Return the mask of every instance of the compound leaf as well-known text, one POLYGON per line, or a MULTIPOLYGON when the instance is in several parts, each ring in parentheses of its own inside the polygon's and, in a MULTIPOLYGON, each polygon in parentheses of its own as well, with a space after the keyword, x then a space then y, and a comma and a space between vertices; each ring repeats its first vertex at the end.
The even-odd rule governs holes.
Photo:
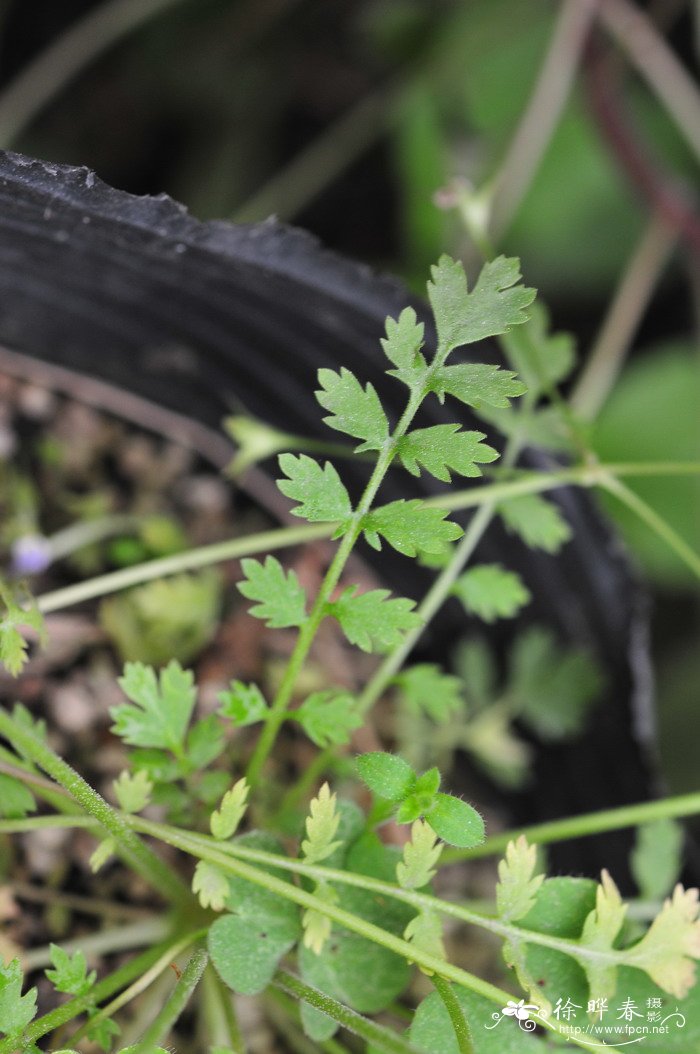
POLYGON ((393 679, 398 688, 402 699, 406 705, 419 712, 423 712, 437 722, 443 723, 463 711, 462 683, 459 677, 445 673, 436 664, 418 664, 404 670, 393 679))
POLYGON ((306 862, 312 864, 321 862, 332 854, 342 843, 334 840, 340 821, 340 815, 336 808, 337 796, 331 793, 328 783, 324 783, 320 789, 318 795, 310 802, 310 811, 305 824, 307 838, 302 841, 301 850, 306 862))
POLYGON ((195 704, 196 690, 192 672, 183 670, 179 663, 173 660, 162 670, 158 679, 154 669, 139 662, 126 664, 119 685, 134 705, 124 704, 111 708, 110 713, 115 722, 112 730, 128 744, 141 747, 150 747, 167 749, 175 753, 182 753, 186 733, 195 704))
POLYGON ((276 481, 278 488, 286 496, 300 503, 291 510, 293 515, 301 517, 311 522, 328 522, 343 521, 352 515, 352 507, 348 493, 333 465, 328 461, 322 466, 316 461, 304 454, 297 456, 286 452, 279 457, 279 464, 282 471, 288 478, 276 481))
POLYGON ((210 829, 213 836, 218 840, 225 840, 231 838, 236 831, 246 811, 248 795, 250 788, 245 776, 236 782, 230 790, 224 795, 218 810, 213 811, 210 817, 210 829))
POLYGON ((131 774, 128 770, 122 771, 119 777, 113 781, 113 788, 120 807, 123 811, 132 814, 139 813, 149 802, 154 786, 145 770, 141 769, 131 774))
POLYGON ((96 971, 91 971, 88 975, 86 958, 83 952, 78 950, 71 956, 58 945, 51 943, 50 948, 51 961, 55 969, 47 969, 45 973, 47 978, 59 992, 80 996, 88 992, 95 982, 96 978, 96 971))
POLYGON ((476 431, 461 431, 459 424, 443 424, 415 430, 402 437, 398 443, 398 453, 405 468, 413 475, 420 476, 420 465, 438 479, 447 482, 451 481, 450 470, 464 477, 474 478, 483 475, 477 465, 494 462, 499 456, 497 451, 483 442, 486 434, 476 431))
POLYGON ((410 841, 405 844, 403 850, 403 858, 397 865, 397 878, 400 886, 405 889, 421 889, 428 885, 436 873, 436 867, 443 848, 437 841, 436 833, 426 821, 418 819, 412 824, 410 841))
POLYGON ((453 590, 467 610, 489 623, 499 618, 512 618, 531 599, 531 595, 518 574, 495 565, 479 565, 463 573, 454 584, 453 590))
POLYGON ((318 378, 322 389, 315 393, 317 400, 323 408, 329 410, 331 415, 322 419, 329 427, 363 440, 356 451, 379 450, 389 437, 389 425, 377 393, 372 385, 368 383, 365 388, 349 370, 342 368, 339 373, 329 369, 319 369, 318 378))
POLYGON ((284 628, 302 625, 306 620, 306 595, 295 572, 291 570, 286 574, 278 560, 269 555, 263 563, 252 558, 243 559, 241 565, 246 578, 238 584, 238 589, 246 598, 257 602, 250 610, 250 614, 265 620, 268 628, 284 628))
POLYGON ((0 1032, 8 1036, 22 1031, 32 1020, 36 1014, 37 988, 32 988, 25 995, 21 995, 23 976, 22 968, 18 959, 14 959, 5 967, 0 960, 0 1032))

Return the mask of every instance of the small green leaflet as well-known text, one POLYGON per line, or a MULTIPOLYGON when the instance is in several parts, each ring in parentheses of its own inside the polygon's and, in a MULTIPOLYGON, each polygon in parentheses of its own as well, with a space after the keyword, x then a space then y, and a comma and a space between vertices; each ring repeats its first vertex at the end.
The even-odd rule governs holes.
POLYGON ((393 682, 398 688, 402 700, 409 708, 426 713, 434 721, 443 723, 462 712, 464 708, 462 693, 462 683, 459 677, 444 673, 436 664, 419 664, 404 670, 394 678, 393 682))
POLYGON ((301 517, 311 522, 331 522, 348 520, 352 513, 352 507, 348 493, 333 465, 328 461, 322 466, 316 461, 304 454, 297 456, 287 453, 279 456, 279 464, 282 471, 288 478, 276 481, 278 488, 286 496, 301 503, 291 510, 293 515, 301 517))
POLYGON ((630 867, 642 900, 655 900, 668 894, 677 880, 683 864, 683 849, 684 835, 682 826, 676 821, 669 819, 660 819, 643 825, 638 828, 635 846, 630 856, 630 867))
MULTIPOLYGON (((439 914, 428 910, 424 910, 410 921, 404 932, 404 939, 408 941, 421 951, 443 960, 447 958, 443 940, 443 934, 442 921, 439 914)), ((424 970, 425 974, 432 971, 424 970)))
POLYGON ((403 858, 397 865, 397 878, 400 886, 404 889, 420 890, 427 886, 436 873, 436 869, 443 846, 437 842, 437 837, 434 831, 428 823, 419 819, 413 823, 411 830, 411 840, 404 845, 403 852, 403 858))
POLYGON ((405 598, 391 598, 388 590, 379 589, 356 595, 356 586, 348 586, 337 600, 328 604, 328 614, 338 620, 348 640, 366 652, 381 652, 389 650, 401 641, 404 633, 419 626, 422 620, 413 610, 415 602, 405 598))
POLYGON ((4 967, 0 959, 0 1033, 4 1034, 9 1036, 22 1031, 32 1020, 36 1014, 37 988, 32 988, 22 997, 23 972, 18 959, 14 959, 4 967))
POLYGON ((404 467, 413 475, 420 476, 420 465, 438 479, 447 482, 451 481, 450 470, 464 477, 474 478, 483 475, 477 465, 494 462, 499 456, 497 451, 483 442, 485 434, 477 431, 461 432, 459 424, 443 424, 415 430, 400 438, 397 449, 404 467))
POLYGON ((439 367, 432 373, 430 381, 430 390, 436 394, 441 403, 446 395, 450 395, 463 403, 479 410, 483 405, 499 408, 510 408, 510 399, 523 395, 527 389, 514 373, 495 365, 466 363, 457 365, 439 367))
POLYGON ((416 781, 416 774, 408 763, 398 756, 385 752, 372 752, 359 756, 355 762, 361 779, 373 793, 379 797, 392 802, 402 801, 414 788, 416 781))
POLYGON ((343 843, 334 840, 340 821, 340 815, 336 809, 337 796, 331 793, 328 783, 324 783, 320 789, 318 795, 310 802, 310 812, 305 824, 307 837, 302 843, 301 848, 304 860, 310 864, 320 863, 332 854, 343 843))
POLYGON ((17 819, 25 817, 28 813, 36 811, 37 807, 35 799, 30 790, 20 781, 5 774, 0 774, 0 817, 11 819, 17 819))
POLYGON ((381 344, 385 354, 392 364, 399 369, 411 369, 423 344, 424 334, 424 325, 417 322, 415 310, 408 306, 400 314, 397 321, 390 317, 386 319, 386 338, 381 338, 381 344))
POLYGON ((306 734, 317 746, 323 748, 333 745, 342 745, 349 742, 351 732, 363 724, 362 718, 357 710, 357 700, 349 693, 334 688, 313 693, 290 716, 301 724, 306 734))
POLYGON ((677 884, 671 897, 666 899, 661 910, 642 939, 625 953, 627 964, 644 970, 657 986, 681 1000, 688 994, 695 982, 695 960, 700 959, 700 927, 698 897, 698 889, 686 889, 677 884))
POLYGON ((230 683, 229 689, 219 693, 217 697, 220 704, 219 711, 222 716, 230 718, 238 728, 264 720, 269 708, 267 703, 259 687, 255 684, 246 684, 241 681, 235 680, 230 683))
POLYGON ((204 909, 210 908, 215 911, 219 912, 223 910, 229 893, 229 884, 227 876, 214 865, 200 859, 195 869, 192 881, 192 891, 198 898, 201 905, 204 909))
POLYGON ((247 809, 247 801, 250 788, 245 777, 236 782, 230 790, 224 795, 218 810, 213 811, 210 817, 210 829, 214 838, 218 840, 226 840, 232 837, 236 831, 247 809))
POLYGON ((485 837, 485 828, 483 818, 470 804, 449 794, 437 793, 434 806, 426 812, 426 817, 437 835, 450 845, 463 848, 468 848, 481 844, 485 837))
POLYGON ((4 610, 0 611, 0 661, 12 676, 16 677, 21 671, 27 660, 27 644, 19 630, 19 626, 28 626, 36 631, 42 644, 46 642, 46 632, 43 618, 28 590, 23 584, 16 585, 13 590, 0 577, 0 602, 4 610))
POLYGON ((498 504, 498 511, 507 529, 518 536, 531 548, 540 549, 552 554, 556 553, 573 535, 557 504, 538 495, 532 494, 513 498, 498 504))
POLYGON ((362 526, 367 542, 376 549, 381 549, 380 536, 384 538, 393 548, 404 555, 414 557, 420 552, 439 553, 443 551, 445 544, 458 538, 464 533, 458 524, 446 519, 448 511, 429 506, 419 499, 401 499, 370 511, 364 519, 362 526))
POLYGON ((91 855, 89 862, 90 868, 93 873, 98 873, 104 865, 114 854, 116 847, 116 843, 114 838, 108 837, 99 842, 96 848, 91 855))
POLYGON ((507 332, 512 326, 524 323, 528 318, 524 311, 534 300, 537 291, 519 285, 521 276, 518 259, 500 256, 484 265, 472 291, 468 292, 466 275, 461 263, 444 254, 431 269, 432 280, 428 282, 428 294, 437 327, 439 351, 444 354, 460 346, 507 332))
POLYGON ((82 951, 77 951, 71 956, 53 942, 50 946, 50 956, 54 969, 47 969, 45 973, 47 978, 59 992, 79 996, 88 992, 95 982, 97 974, 93 969, 88 975, 86 958, 82 951))
MULTIPOLYGON (((591 999, 605 998, 614 995, 617 983, 617 968, 615 964, 605 961, 604 953, 612 951, 625 919, 627 907, 623 902, 616 885, 607 871, 603 870, 600 883, 597 888, 595 909, 586 917, 579 942, 583 948, 603 953, 600 958, 584 959, 582 963, 589 983, 591 999)), ((679 997, 688 993, 680 991, 679 997)))
POLYGON ((259 602, 250 608, 250 614, 266 621, 268 628, 284 628, 302 625, 306 620, 306 595, 294 571, 289 571, 286 575, 278 559, 268 555, 264 564, 251 558, 242 559, 241 566, 246 578, 238 584, 238 588, 245 598, 259 602))
POLYGON ((509 362, 526 384, 530 397, 534 400, 566 378, 574 367, 576 359, 575 347, 573 337, 567 333, 550 334, 548 313, 544 305, 538 302, 532 304, 529 320, 517 330, 503 335, 503 341, 509 362))
POLYGON ((143 810, 149 802, 154 786, 145 770, 141 769, 132 774, 127 770, 122 771, 119 777, 113 781, 113 788, 120 808, 125 812, 133 815, 143 810))
POLYGON ((535 874, 537 863, 537 846, 529 845, 524 835, 520 835, 517 840, 508 843, 504 859, 498 865, 499 882, 496 887, 496 899, 499 918, 506 922, 516 921, 524 917, 534 905, 537 893, 544 879, 544 874, 535 874))
POLYGON ((330 412, 330 416, 323 419, 329 427, 363 440, 355 451, 379 450, 389 437, 389 425, 377 393, 372 385, 368 383, 364 389, 356 377, 348 369, 342 368, 339 373, 329 369, 320 369, 317 377, 322 388, 315 393, 317 400, 323 408, 330 412))
POLYGON ((134 705, 123 704, 109 709, 115 723, 112 730, 129 745, 167 749, 175 753, 182 753, 185 737, 196 699, 196 691, 192 672, 183 670, 179 663, 173 660, 162 670, 159 679, 153 668, 140 663, 126 663, 123 676, 119 680, 119 685, 134 705))
POLYGON ((479 565, 467 571, 458 578, 453 587, 453 592, 460 600, 467 611, 490 623, 500 618, 512 618, 531 599, 531 595, 518 574, 495 565, 479 565))
MULTIPOLYGON (((313 908, 308 908, 302 913, 303 945, 317 955, 321 955, 332 930, 332 919, 313 908)), ((326 904, 333 905, 339 901, 339 897, 334 888, 325 882, 318 882, 314 889, 314 895, 326 904)))

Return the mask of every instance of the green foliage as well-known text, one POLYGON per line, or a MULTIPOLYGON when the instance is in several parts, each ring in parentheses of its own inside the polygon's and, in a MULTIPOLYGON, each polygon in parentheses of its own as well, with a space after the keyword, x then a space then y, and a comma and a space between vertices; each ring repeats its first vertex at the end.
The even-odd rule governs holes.
POLYGON ((498 457, 498 452, 483 442, 485 434, 477 431, 463 432, 458 424, 445 424, 414 430, 401 438, 398 444, 398 453, 405 468, 414 475, 419 477, 421 466, 438 479, 450 483, 452 471, 464 477, 478 477, 482 475, 478 465, 495 461, 498 457))
POLYGON ((22 782, 4 773, 0 773, 0 816, 9 819, 25 817, 28 813, 37 811, 37 805, 33 794, 22 782))
POLYGON ((120 686, 133 705, 124 704, 111 708, 110 713, 114 721, 113 731, 129 745, 167 749, 180 756, 185 748, 185 738, 196 700, 196 692, 192 672, 183 670, 179 663, 173 660, 157 675, 154 669, 139 662, 126 664, 123 677, 118 680, 120 686))
POLYGON ((420 625, 420 618, 413 610, 415 602, 404 598, 390 598, 389 590, 377 589, 356 596, 356 586, 348 586, 338 599, 328 604, 328 613, 338 620, 346 637, 351 643, 368 652, 381 652, 389 650, 401 642, 404 633, 420 625))
POLYGON ((357 709, 357 700, 349 693, 334 689, 326 689, 314 693, 306 698, 299 708, 290 715, 301 724, 307 736, 319 747, 327 747, 333 745, 341 745, 349 743, 352 731, 362 726, 362 718, 357 709))
POLYGON ((319 369, 318 378, 321 389, 315 393, 320 406, 329 411, 329 415, 323 419, 327 426, 364 441, 354 449, 358 452, 363 451, 380 450, 389 437, 389 424, 376 391, 369 382, 364 388, 355 376, 344 367, 338 372, 328 369, 319 369))
POLYGON ((154 581, 101 601, 99 613, 100 621, 114 643, 121 658, 160 666, 173 658, 185 664, 198 655, 214 636, 218 625, 222 598, 222 580, 217 570, 209 568, 190 574, 184 574, 154 581))
POLYGON ((638 827, 635 846, 630 858, 630 866, 641 897, 648 900, 655 900, 668 894, 677 880, 682 866, 683 831, 679 823, 669 819, 661 819, 638 827))
POLYGON ((0 578, 0 601, 2 608, 0 615, 0 661, 12 676, 16 677, 22 670, 27 660, 27 643, 19 630, 24 625, 34 630, 39 636, 40 642, 45 642, 46 634, 43 618, 24 584, 15 585, 13 589, 0 578))
POLYGON ((309 815, 306 821, 306 839, 302 842, 301 849, 305 860, 309 863, 318 863, 331 856, 341 843, 333 840, 337 832, 341 816, 336 811, 336 795, 331 793, 328 783, 324 783, 321 788, 317 797, 311 801, 309 815))
POLYGON ((459 677, 444 673, 436 664, 418 664, 403 671, 393 679, 397 686, 401 700, 406 706, 426 714, 435 722, 446 722, 462 713, 464 706, 462 684, 459 677))
POLYGON ((463 573, 454 584, 453 592, 460 600, 467 611, 490 623, 500 618, 512 618, 531 600, 531 594, 516 572, 506 570, 498 564, 476 566, 463 573))
POLYGON ((521 835, 516 841, 508 843, 505 856, 498 867, 499 881, 496 888, 496 900, 499 917, 507 922, 519 920, 529 912, 535 903, 537 893, 544 879, 544 874, 535 874, 537 859, 536 847, 528 845, 526 838, 521 835))
POLYGON ((0 1033, 11 1036, 21 1032, 36 1015, 37 988, 32 988, 22 996, 23 975, 19 959, 14 959, 5 966, 0 961, 0 1033))
POLYGON ((422 323, 418 323, 415 310, 408 306, 400 314, 398 320, 387 318, 386 323, 386 338, 381 338, 381 344, 385 354, 391 363, 399 369, 411 369, 415 364, 416 358, 423 344, 424 334, 424 327, 422 323))
POLYGON ((220 869, 204 860, 200 860, 197 864, 192 878, 192 891, 198 898, 199 902, 204 909, 210 908, 217 912, 223 911, 229 892, 229 885, 226 875, 222 873, 220 869))
POLYGON ((291 510, 293 514, 312 522, 345 522, 352 515, 352 507, 348 493, 333 465, 328 461, 323 466, 306 455, 281 454, 279 464, 287 479, 277 481, 278 488, 284 494, 300 504, 291 510))
POLYGON ((523 495, 499 504, 498 509, 500 515, 509 532, 518 535, 530 548, 541 549, 553 555, 572 537, 571 529, 556 504, 538 495, 523 495))
POLYGON ((442 845, 438 843, 436 834, 427 822, 418 819, 413 824, 411 830, 411 840, 404 845, 403 858, 397 865, 397 878, 401 887, 405 889, 421 889, 429 884, 436 872, 436 866, 442 851, 442 845))
POLYGON ((222 716, 230 718, 235 726, 240 727, 256 723, 265 719, 269 708, 267 703, 259 687, 255 684, 246 684, 235 679, 230 685, 229 689, 219 693, 217 697, 220 705, 219 712, 222 716))
POLYGON ((71 956, 60 947, 52 943, 50 947, 51 961, 54 969, 47 969, 45 972, 48 979, 59 992, 80 996, 86 994, 94 984, 97 976, 96 971, 87 972, 87 963, 84 953, 78 950, 71 956))
POLYGON ((419 499, 400 499, 370 512, 363 520, 363 529, 366 541, 377 550, 381 549, 380 535, 395 549, 406 556, 414 557, 419 553, 440 553, 444 548, 445 544, 460 537, 463 532, 459 525, 446 519, 448 514, 446 510, 430 507, 419 499))
POLYGON ((153 784, 150 780, 145 770, 140 770, 132 774, 125 769, 113 783, 115 795, 121 809, 128 813, 140 813, 146 806, 150 800, 153 789, 153 784))
POLYGON ((278 559, 268 555, 264 563, 251 558, 242 560, 241 565, 246 579, 238 584, 238 588, 245 598, 258 602, 250 609, 250 613, 258 618, 266 620, 266 625, 271 628, 283 628, 302 625, 306 619, 306 595, 294 571, 289 571, 286 575, 278 559))
POLYGON ((510 400, 522 395, 526 390, 525 386, 514 373, 493 365, 465 363, 465 364, 440 367, 433 372, 430 382, 430 389, 443 403, 445 395, 449 395, 461 402, 476 409, 480 409, 485 405, 490 407, 505 408, 510 406, 510 400))
POLYGON ((219 809, 212 813, 210 819, 210 829, 213 836, 218 840, 227 840, 234 835, 247 809, 247 801, 250 789, 247 781, 244 776, 236 782, 231 789, 227 791, 222 800, 219 809))

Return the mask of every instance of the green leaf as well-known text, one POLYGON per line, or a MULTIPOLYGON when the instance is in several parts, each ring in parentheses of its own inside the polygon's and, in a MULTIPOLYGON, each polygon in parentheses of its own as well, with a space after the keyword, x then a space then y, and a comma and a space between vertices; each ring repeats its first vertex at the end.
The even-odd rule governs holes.
POLYGON ((124 770, 117 779, 113 781, 113 788, 120 808, 125 812, 135 814, 143 810, 149 802, 153 789, 153 784, 150 780, 146 771, 142 769, 134 773, 124 770))
POLYGON ((297 934, 286 922, 274 918, 251 920, 232 915, 223 915, 210 926, 207 944, 212 961, 223 982, 237 993, 243 995, 256 995, 268 987, 280 961, 296 942, 297 934))
POLYGON ((483 475, 478 465, 495 461, 499 456, 497 451, 483 442, 485 434, 478 431, 461 431, 459 424, 443 424, 415 430, 400 438, 397 447, 398 453, 405 468, 413 475, 419 476, 421 465, 436 478, 445 482, 451 482, 450 469, 461 476, 474 478, 483 475))
MULTIPOLYGON (((497 1004, 455 985, 454 992, 469 1026, 474 1054, 543 1054, 546 1042, 519 1027, 519 1022, 513 1017, 505 1017, 495 1028, 493 1017, 497 1004)), ((427 1054, 460 1054, 460 1049, 448 1011, 438 993, 434 992, 425 998, 416 1009, 409 1031, 410 1042, 418 1050, 427 1054)))
POLYGON ((643 825, 638 828, 635 846, 630 858, 630 866, 642 900, 654 900, 669 894, 682 868, 683 830, 679 822, 669 819, 661 819, 643 825))
POLYGON ((418 323, 415 311, 411 306, 402 310, 397 321, 389 317, 386 320, 386 337, 380 341, 385 354, 391 363, 400 369, 408 369, 412 368, 423 344, 424 334, 424 324, 418 323))
POLYGON ((0 1033, 10 1036, 22 1031, 32 1020, 36 1014, 37 988, 32 988, 22 997, 23 972, 18 959, 14 959, 5 967, 0 960, 0 1033))
POLYGON ((291 513, 312 522, 323 522, 346 521, 352 514, 352 505, 347 491, 333 465, 327 460, 322 468, 318 462, 304 454, 297 456, 286 452, 279 457, 280 468, 288 478, 276 481, 278 488, 286 496, 300 503, 291 513))
POLYGON ((523 495, 498 504, 498 511, 507 529, 521 538, 530 548, 541 549, 549 553, 556 553, 572 536, 572 531, 556 504, 538 495, 523 495))
POLYGON ((186 740, 187 768, 195 770, 205 768, 222 753, 226 744, 221 724, 214 713, 198 721, 191 727, 186 740))
POLYGON ((19 674, 27 661, 27 644, 18 627, 25 626, 33 629, 38 633, 41 644, 46 642, 46 632, 44 620, 27 588, 21 583, 11 588, 0 577, 0 602, 2 606, 0 613, 0 661, 14 678, 19 674))
POLYGON ((356 760, 358 775, 367 786, 377 797, 393 802, 398 802, 405 798, 415 787, 417 779, 416 774, 408 763, 396 755, 383 752, 373 752, 359 756, 356 760))
POLYGON ((444 723, 462 713, 464 708, 462 693, 463 687, 460 678, 443 672, 436 664, 418 664, 402 671, 392 682, 398 687, 402 702, 415 711, 425 713, 435 722, 444 723))
MULTIPOLYGON (((332 921, 329 917, 313 908, 308 908, 302 913, 303 945, 318 955, 321 954, 332 932, 332 921)), ((339 897, 335 889, 326 882, 320 882, 315 886, 314 893, 324 904, 333 905, 339 902, 339 897)))
POLYGON ((10 819, 19 819, 25 817, 28 813, 36 811, 37 805, 34 797, 30 790, 20 781, 5 774, 0 774, 0 816, 10 819))
POLYGON ((109 709, 115 723, 112 730, 130 745, 168 749, 177 754, 183 751, 185 737, 196 699, 196 691, 192 672, 183 670, 178 662, 172 661, 161 671, 159 679, 154 669, 139 662, 126 664, 123 677, 119 678, 119 685, 134 705, 123 704, 109 709))
POLYGON ((336 809, 336 795, 331 793, 328 783, 324 783, 321 787, 318 794, 310 803, 310 812, 305 824, 307 838, 302 842, 301 849, 305 862, 312 864, 319 863, 327 858, 338 848, 341 843, 333 840, 337 832, 340 820, 340 815, 336 809))
POLYGON ((379 450, 389 437, 389 425, 377 393, 372 385, 368 383, 364 389, 356 377, 348 369, 342 368, 339 373, 329 369, 319 369, 318 378, 322 389, 315 393, 317 400, 323 408, 330 412, 330 416, 323 418, 324 422, 330 427, 365 441, 356 448, 356 451, 379 450))
POLYGON ((400 886, 405 889, 422 889, 429 884, 436 872, 437 864, 443 848, 437 841, 437 837, 434 831, 428 823, 419 819, 412 824, 410 841, 405 844, 403 850, 403 859, 397 864, 397 878, 400 886))
MULTIPOLYGON (((404 932, 404 939, 421 951, 441 959, 447 959, 443 941, 443 931, 442 920, 438 912, 424 910, 414 917, 407 926, 404 932)), ((428 974, 431 971, 425 970, 428 974)))
POLYGON ((336 618, 339 622, 347 639, 366 652, 381 652, 389 650, 401 642, 404 633, 421 625, 421 619, 413 610, 415 602, 405 598, 391 598, 388 590, 379 589, 356 595, 356 586, 348 586, 337 600, 328 605, 328 614, 336 618))
POLYGON ((111 837, 107 837, 99 842, 96 848, 91 855, 89 861, 90 870, 94 873, 98 873, 108 860, 114 855, 116 848, 116 843, 115 839, 111 837))
POLYGON ((291 716, 301 724, 307 736, 319 747, 323 748, 333 745, 342 745, 349 742, 352 731, 362 726, 363 720, 357 709, 357 701, 350 693, 332 689, 317 691, 309 696, 291 716))
POLYGON ((521 608, 529 602, 532 596, 516 572, 508 571, 499 565, 476 565, 461 575, 454 584, 453 591, 461 601, 467 611, 490 623, 500 618, 510 618, 515 616, 521 608))
POLYGON ((520 285, 519 260, 500 256, 484 265, 472 291, 468 293, 466 274, 461 263, 444 254, 431 270, 432 280, 428 282, 428 293, 436 324, 440 351, 444 353, 463 345, 507 332, 513 326, 526 322, 528 317, 523 311, 535 299, 536 291, 520 285))
POLYGON ((515 840, 508 843, 504 859, 500 861, 498 868, 499 880, 496 889, 496 897, 498 916, 505 922, 517 921, 527 915, 535 903, 537 893, 544 880, 544 874, 535 874, 537 863, 537 847, 529 844, 523 834, 515 840))
POLYGON ((446 519, 449 511, 429 506, 419 499, 400 499, 371 511, 365 516, 362 526, 367 542, 377 549, 382 548, 378 536, 382 536, 394 549, 406 556, 415 557, 419 552, 441 553, 445 544, 458 538, 464 533, 458 524, 446 519))
POLYGON ((247 809, 247 801, 250 788, 245 777, 242 777, 227 791, 222 800, 219 809, 213 812, 210 817, 210 829, 213 837, 219 840, 226 840, 232 837, 236 831, 247 809))
POLYGON ((84 953, 78 950, 71 956, 56 944, 50 943, 50 950, 51 961, 54 969, 47 969, 45 973, 48 979, 58 991, 76 996, 82 995, 89 991, 96 981, 96 971, 87 972, 87 963, 84 953))
POLYGON ((642 939, 626 955, 626 960, 629 965, 642 969, 664 991, 679 999, 686 997, 695 983, 695 960, 700 958, 700 927, 698 897, 698 889, 684 890, 681 885, 677 885, 671 898, 666 899, 661 910, 642 939))
POLYGON ((451 795, 438 792, 435 804, 427 814, 428 821, 439 837, 449 844, 457 847, 468 848, 481 844, 484 840, 485 830, 483 819, 477 811, 466 802, 451 795))
POLYGON ((503 335, 503 341, 509 361, 526 385, 530 397, 534 399, 546 393, 569 375, 576 362, 575 341, 569 333, 549 333, 549 317, 546 307, 538 301, 531 305, 529 320, 515 331, 503 335))
MULTIPOLYGON (((93 1024, 89 1020, 86 1024, 86 1035, 89 1040, 101 1047, 105 1054, 110 1051, 113 1045, 113 1039, 120 1034, 121 1028, 110 1018, 100 1018, 93 1024)), ((119 1054, 133 1054, 136 1047, 132 1046, 123 1049, 119 1054)), ((159 1047, 154 1047, 151 1054, 169 1054, 159 1047)))
POLYGON ((220 704, 219 711, 222 716, 230 718, 236 726, 241 727, 256 723, 265 719, 269 709, 268 705, 259 687, 253 683, 246 685, 243 681, 233 680, 230 684, 228 689, 218 694, 217 699, 220 704))
POLYGON ((215 911, 219 912, 223 910, 229 893, 229 884, 227 876, 216 866, 204 860, 199 860, 194 872, 192 882, 192 891, 198 898, 203 909, 210 908, 215 911))
POLYGON ((431 375, 430 388, 443 403, 445 395, 450 395, 463 403, 479 410, 483 405, 499 408, 510 407, 510 399, 523 395, 527 389, 513 372, 502 369, 497 365, 468 363, 437 368, 431 375))
POLYGON ((247 579, 237 585, 239 590, 247 599, 259 602, 250 609, 250 613, 258 618, 267 620, 266 624, 270 628, 285 628, 293 626, 301 626, 306 620, 306 595, 294 571, 289 571, 286 575, 279 561, 272 556, 268 556, 264 564, 252 558, 242 559, 241 566, 247 579))
POLYGON ((589 983, 591 1000, 602 999, 614 994, 617 984, 617 969, 615 965, 605 961, 603 955, 611 951, 624 923, 627 907, 622 901, 618 889, 608 872, 604 870, 601 876, 601 882, 596 889, 596 907, 586 918, 579 941, 581 947, 603 953, 600 959, 583 959, 582 963, 589 983))

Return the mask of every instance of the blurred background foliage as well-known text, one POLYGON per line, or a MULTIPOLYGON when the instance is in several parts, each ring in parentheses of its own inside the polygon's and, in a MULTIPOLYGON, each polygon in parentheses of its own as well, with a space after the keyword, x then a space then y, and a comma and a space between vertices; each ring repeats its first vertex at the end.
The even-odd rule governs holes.
MULTIPOLYGON (((565 0, 85 0, 5 0, 0 5, 0 143, 49 160, 89 165, 106 182, 138 194, 168 192, 199 217, 257 221, 273 214, 315 232, 329 246, 399 274, 416 290, 422 290, 427 267, 444 250, 474 262, 478 256, 456 211, 436 206, 435 193, 457 178, 478 189, 521 174, 511 144, 544 66, 565 0)), ((581 52, 580 68, 515 204, 497 232, 497 248, 521 256, 523 273, 549 306, 555 327, 575 333, 583 361, 600 345, 618 285, 644 250, 644 233, 655 210, 676 216, 663 247, 650 234, 654 266, 646 290, 640 282, 627 296, 633 322, 614 333, 625 368, 589 430, 593 446, 605 461, 700 459, 700 244, 693 192, 697 177, 700 112, 683 131, 630 60, 634 40, 601 27, 581 52), (600 96, 601 54, 608 64, 605 103, 600 96)), ((655 589, 654 637, 661 702, 662 743, 675 791, 694 786, 697 761, 686 731, 700 680, 698 589, 684 566, 643 526, 611 503, 610 510, 655 589)), ((700 484, 677 477, 634 480, 631 485, 697 549, 700 544, 700 484)), ((638 3, 687 74, 697 71, 698 4, 676 0, 638 3)))

